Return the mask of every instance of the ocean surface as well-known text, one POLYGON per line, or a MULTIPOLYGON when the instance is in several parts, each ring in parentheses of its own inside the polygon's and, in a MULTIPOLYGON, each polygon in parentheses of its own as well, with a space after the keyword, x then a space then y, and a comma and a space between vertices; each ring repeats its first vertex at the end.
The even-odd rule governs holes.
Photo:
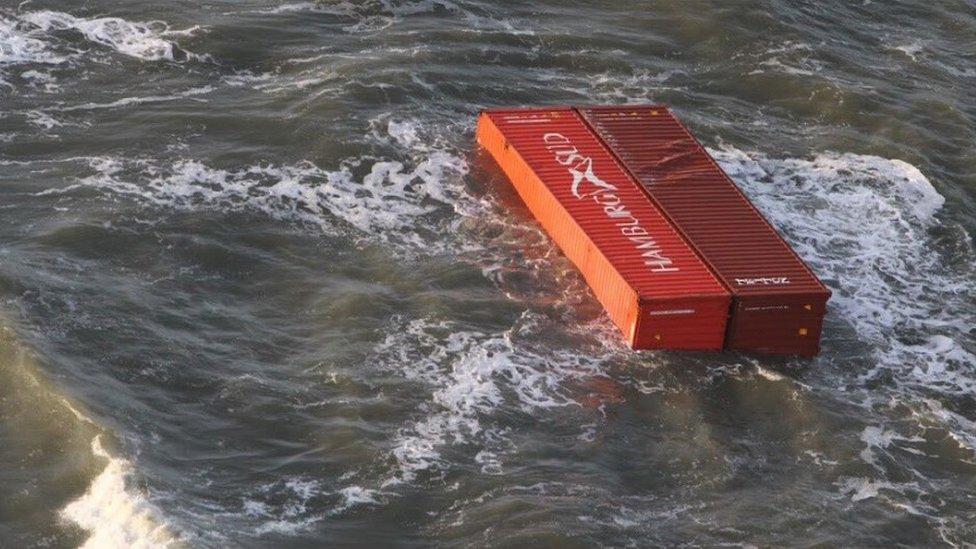
POLYGON ((0 5, 0 547, 225 547, 962 546, 976 544, 976 8, 972 0, 824 1, 297 0, 4 0, 0 5), (502 175, 473 142, 477 111, 491 105, 668 102, 833 291, 820 356, 812 360, 628 350, 580 277, 534 222, 502 175))

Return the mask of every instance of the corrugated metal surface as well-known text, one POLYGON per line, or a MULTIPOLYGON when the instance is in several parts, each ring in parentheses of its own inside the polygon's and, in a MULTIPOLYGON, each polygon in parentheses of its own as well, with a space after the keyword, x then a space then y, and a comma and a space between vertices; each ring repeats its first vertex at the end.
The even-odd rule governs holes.
POLYGON ((829 292, 665 105, 578 108, 578 110, 593 130, 614 153, 624 166, 731 291, 735 299, 726 347, 733 349, 811 355, 818 351, 823 312, 829 292))
POLYGON ((635 348, 714 349, 722 348, 731 295, 576 113, 570 108, 488 110, 479 117, 477 140, 494 157, 534 216, 579 269, 610 316, 635 348))

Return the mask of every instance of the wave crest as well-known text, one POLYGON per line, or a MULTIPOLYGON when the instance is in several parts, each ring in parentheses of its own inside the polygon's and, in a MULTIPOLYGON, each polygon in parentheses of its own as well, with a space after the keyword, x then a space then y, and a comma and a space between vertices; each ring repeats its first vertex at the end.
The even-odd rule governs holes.
POLYGON ((141 494, 130 488, 131 466, 127 461, 112 457, 102 446, 100 437, 96 436, 92 443, 93 454, 108 460, 106 467, 91 484, 85 494, 68 504, 61 512, 63 517, 91 533, 90 538, 81 546, 86 549, 94 549, 116 547, 147 548, 172 548, 183 547, 184 543, 172 530, 160 511, 141 494))
POLYGON ((89 18, 77 17, 66 13, 46 10, 26 13, 19 18, 45 32, 64 30, 74 30, 79 32, 88 40, 108 47, 126 56, 147 61, 167 60, 178 61, 197 56, 181 48, 167 37, 175 35, 189 35, 201 29, 197 27, 184 30, 173 30, 165 23, 157 21, 151 22, 130 22, 117 17, 89 18))

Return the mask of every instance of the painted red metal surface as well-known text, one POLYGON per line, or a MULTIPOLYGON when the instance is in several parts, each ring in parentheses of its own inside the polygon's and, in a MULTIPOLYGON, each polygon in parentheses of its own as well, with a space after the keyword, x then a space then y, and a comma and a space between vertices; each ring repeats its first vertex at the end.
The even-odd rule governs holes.
POLYGON ((823 316, 830 293, 668 108, 661 105, 628 105, 581 108, 577 110, 631 175, 734 295, 725 348, 772 353, 813 355, 818 352, 823 316))
POLYGON ((535 217, 570 260, 574 262, 609 315, 634 348, 719 349, 723 347, 731 295, 637 183, 629 175, 572 108, 489 110, 479 116, 477 140, 497 162, 535 217))

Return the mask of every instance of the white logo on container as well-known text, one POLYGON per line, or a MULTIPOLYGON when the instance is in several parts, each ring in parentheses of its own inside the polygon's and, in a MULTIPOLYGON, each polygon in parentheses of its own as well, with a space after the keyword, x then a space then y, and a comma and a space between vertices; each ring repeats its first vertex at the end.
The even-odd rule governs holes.
POLYGON ((573 145, 570 139, 560 133, 546 133, 543 138, 548 150, 553 154, 558 164, 565 166, 573 178, 571 189, 574 196, 581 200, 589 198, 602 207, 606 216, 611 219, 622 234, 631 241, 644 260, 644 264, 656 272, 676 272, 680 270, 671 259, 664 255, 662 248, 635 216, 628 210, 619 196, 617 187, 604 181, 594 173, 592 157, 585 156, 573 145))

